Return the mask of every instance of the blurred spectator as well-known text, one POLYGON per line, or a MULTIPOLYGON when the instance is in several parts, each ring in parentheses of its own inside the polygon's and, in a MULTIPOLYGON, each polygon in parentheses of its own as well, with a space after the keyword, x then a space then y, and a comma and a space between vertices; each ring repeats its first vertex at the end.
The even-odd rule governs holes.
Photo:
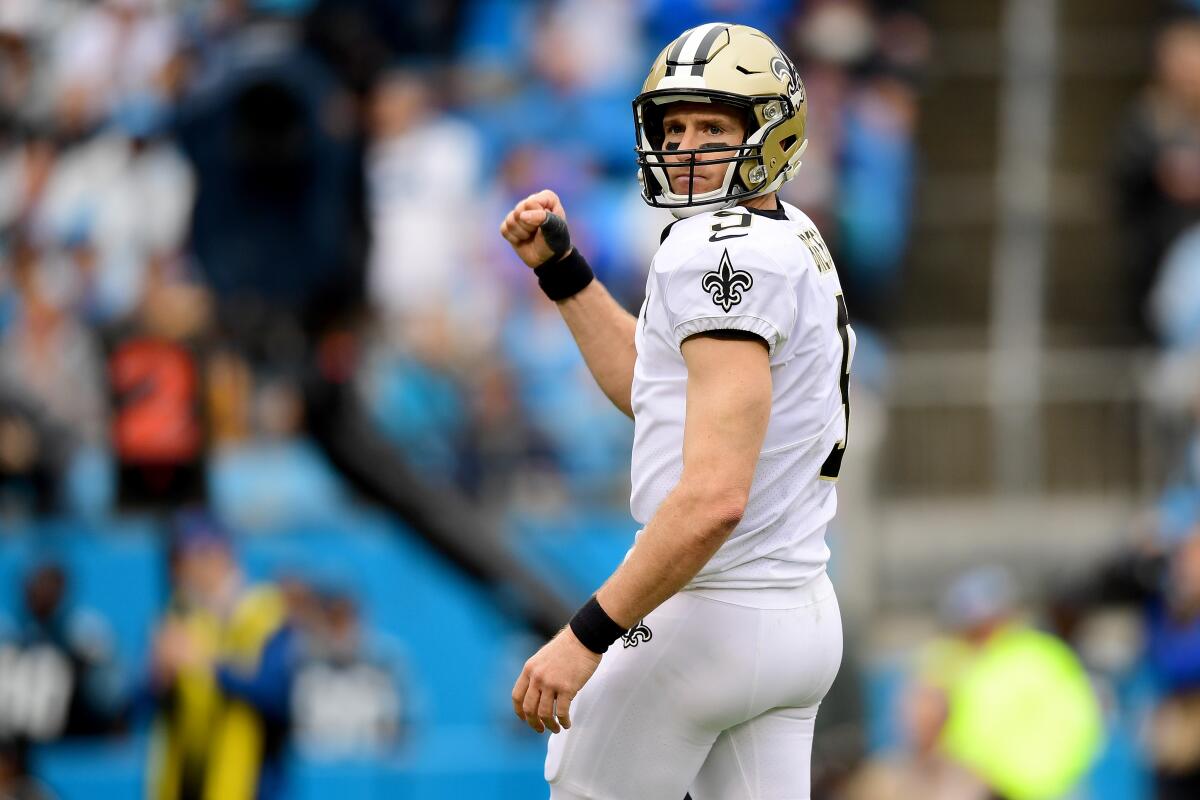
MULTIPOLYGON (((499 86, 493 81, 463 81, 472 117, 491 146, 490 158, 497 162, 512 148, 535 145, 552 149, 576 162, 577 169, 596 161, 614 173, 631 176, 630 138, 632 131, 629 104, 643 75, 637 73, 639 39, 632 4, 624 0, 584 2, 567 1, 546 6, 522 17, 525 60, 515 64, 523 69, 499 86)), ((512 72, 512 63, 500 67, 512 72)))
POLYGON ((24 395, 45 409, 54 422, 68 430, 75 441, 93 443, 103 440, 107 410, 102 387, 98 347, 93 334, 70 314, 71 270, 53 262, 43 250, 27 239, 16 243, 11 252, 11 267, 18 312, 0 345, 0 374, 9 390, 24 395))
POLYGON ((6 515, 27 515, 32 511, 45 512, 54 508, 64 467, 56 453, 50 433, 41 425, 35 410, 27 406, 15 405, 9 398, 0 400, 0 507, 6 515))
POLYGON ((287 708, 294 649, 285 600, 274 586, 246 587, 233 555, 227 532, 205 513, 191 510, 176 519, 172 556, 173 595, 171 606, 154 637, 150 668, 150 687, 159 707, 149 779, 151 796, 164 800, 243 800, 284 797, 282 754, 288 737, 287 708))
POLYGON ((371 95, 369 114, 370 143, 366 163, 369 205, 373 239, 368 268, 368 285, 373 306, 382 313, 393 342, 409 345, 424 341, 423 352, 434 351, 457 362, 489 345, 495 331, 498 295, 493 281, 478 265, 479 236, 486 230, 476 196, 482 177, 482 148, 478 133, 464 122, 452 118, 437 106, 434 94, 438 76, 411 71, 396 71, 384 75, 371 95))
POLYGON ((1200 525, 1193 521, 1190 527, 1169 538, 1145 541, 1110 557, 1088 574, 1062 586, 1058 601, 1073 617, 1102 605, 1133 604, 1140 608, 1145 628, 1145 660, 1155 684, 1157 699, 1146 729, 1149 760, 1154 772, 1154 797, 1158 800, 1179 800, 1196 797, 1200 791, 1200 525))
POLYGON ((953 636, 931 645, 927 663, 945 689, 949 712, 939 741, 946 755, 988 783, 990 790, 1008 800, 1048 800, 1064 796, 1084 777, 1105 738, 1100 708, 1089 678, 1077 657, 1065 643, 1018 620, 1014 580, 1003 568, 982 566, 956 579, 943 596, 941 612, 953 636))
POLYGON ((795 42, 793 48, 808 96, 807 145, 799 178, 784 187, 784 198, 804 210, 825 231, 856 321, 872 325, 887 325, 908 247, 917 165, 915 136, 918 112, 917 87, 930 53, 930 30, 922 19, 906 9, 879 12, 872 3, 822 1, 804 5, 791 26, 795 42))
POLYGON ((1200 353, 1200 224, 1187 229, 1171 244, 1164 257, 1160 271, 1155 281, 1148 299, 1147 314, 1158 339, 1171 350, 1183 353, 1200 353))
MULTIPOLYGON (((1192 402, 1171 431, 1171 450, 1173 465, 1167 472, 1166 486, 1161 493, 1154 509, 1151 536, 1167 546, 1183 540, 1200 522, 1200 425, 1200 397, 1192 386, 1192 402)), ((1195 381, 1194 370, 1189 370, 1188 383, 1195 381)))
POLYGON ((28 773, 24 755, 16 749, 4 743, 0 743, 0 798, 7 800, 55 800, 55 796, 41 783, 28 773))
POLYGON ((209 444, 205 407, 205 336, 209 326, 210 302, 206 291, 169 275, 165 264, 151 270, 135 316, 112 332, 108 368, 113 401, 112 441, 119 472, 119 497, 123 507, 161 507, 197 502, 204 497, 204 458, 209 444))
POLYGON ((395 652, 391 652, 379 638, 364 631, 357 604, 346 586, 326 584, 317 587, 318 617, 293 685, 291 704, 296 741, 306 754, 319 757, 358 757, 383 754, 396 745, 402 733, 402 725, 407 712, 400 691, 400 666, 395 652))
POLYGON ((161 81, 175 48, 175 25, 171 17, 156 10, 155 0, 99 0, 76 15, 59 31, 54 48, 54 72, 60 116, 68 118, 76 129, 87 129, 107 118, 112 113, 135 105, 161 102, 161 81))
POLYGON ((851 88, 849 75, 838 65, 814 61, 796 63, 805 86, 808 111, 806 122, 806 147, 797 178, 784 184, 781 198, 803 210, 826 234, 827 242, 836 257, 839 227, 836 223, 836 210, 839 160, 843 129, 842 111, 851 88))
POLYGON ((75 296, 75 307, 90 322, 103 325, 120 321, 135 308, 153 265, 175 258, 182 248, 194 192, 194 180, 189 167, 175 147, 162 137, 163 113, 156 109, 121 109, 111 127, 59 152, 33 223, 43 235, 62 245, 75 262, 80 287, 75 296))
POLYGON ((122 722, 125 705, 124 686, 114 657, 113 638, 106 621, 95 612, 71 605, 69 579, 63 567, 53 561, 35 565, 23 579, 20 612, 14 620, 0 619, 0 797, 27 800, 49 800, 50 794, 30 773, 31 745, 116 732, 122 722))
MULTIPOLYGON (((638 33, 638 3, 633 0, 562 0, 547 7, 535 31, 534 45, 530 52, 533 70, 547 82, 569 90, 586 98, 598 98, 597 93, 615 87, 626 88, 629 81, 636 81, 642 77, 638 73, 641 68, 640 37, 638 33)), ((576 131, 586 136, 594 136, 596 132, 576 131)), ((612 145, 605 142, 600 150, 612 145)))
POLYGON ((47 86, 38 84, 45 71, 37 68, 38 55, 34 38, 41 20, 38 11, 38 0, 10 0, 0 6, 0 121, 8 125, 28 123, 36 119, 38 107, 43 107, 51 96, 47 86))
POLYGON ((251 361, 300 364, 307 357, 305 336, 361 301, 366 242, 360 120, 353 99, 319 60, 302 48, 298 30, 267 17, 232 32, 222 57, 231 67, 186 97, 179 110, 178 138, 198 177, 191 231, 191 245, 214 296, 222 329, 251 361))
POLYGON ((113 651, 113 637, 106 621, 94 612, 70 605, 68 575, 60 564, 49 562, 34 567, 23 580, 22 609, 10 636, 0 640, 0 739, 22 742, 47 742, 69 737, 98 735, 115 731, 123 709, 123 688, 113 651))
POLYGON ((534 297, 528 302, 514 308, 502 332, 501 343, 502 353, 518 377, 517 390, 524 412, 531 424, 552 447, 556 466, 570 497, 594 502, 617 495, 626 489, 627 474, 621 467, 628 461, 624 451, 630 444, 633 429, 623 417, 612 414, 609 402, 595 384, 557 311, 543 297, 534 297))
POLYGON ((1155 68, 1153 82, 1137 101, 1119 135, 1115 169, 1129 304, 1129 324, 1145 337, 1151 330, 1145 316, 1145 303, 1168 248, 1188 226, 1200 220, 1200 20, 1190 16, 1177 18, 1162 29, 1155 44, 1155 68))
POLYGON ((555 461, 553 446, 530 421, 519 400, 519 391, 509 366, 501 362, 487 365, 477 375, 470 398, 475 429, 474 462, 467 465, 466 484, 474 490, 485 508, 497 510, 512 506, 531 508, 547 500, 546 485, 529 486, 539 477, 553 471, 555 461))
POLYGON ((13 286, 14 316, 0 337, 0 483, 25 482, 30 489, 29 507, 44 512, 58 506, 61 480, 71 461, 84 447, 101 445, 106 439, 107 410, 98 345, 92 332, 70 314, 71 268, 48 261, 45 252, 28 239, 18 239, 10 245, 8 269, 13 286))
POLYGON ((808 142, 798 178, 786 184, 782 197, 805 211, 823 231, 836 260, 839 253, 837 214, 840 164, 844 139, 844 113, 854 89, 854 70, 870 56, 875 33, 870 8, 862 2, 830 2, 826 0, 802 7, 790 26, 790 47, 805 86, 807 107, 806 136, 808 142))
POLYGON ((0 228, 9 231, 28 230, 35 227, 35 222, 41 218, 41 206, 58 158, 59 144, 47 129, 30 125, 17 131, 0 156, 0 228))
POLYGON ((905 751, 886 757, 873 759, 854 777, 841 796, 843 800, 909 800, 913 798, 924 800, 989 800, 992 796, 986 785, 963 766, 947 756, 941 746, 941 739, 949 714, 948 700, 944 689, 918 678, 908 689, 903 698, 902 718, 907 747, 905 751))
POLYGON ((1200 527, 1195 527, 1179 544, 1171 558, 1166 577, 1166 592, 1161 596, 1150 599, 1147 609, 1147 656, 1163 691, 1163 697, 1151 718, 1149 743, 1156 774, 1156 797, 1160 800, 1180 800, 1200 794, 1200 527))
POLYGON ((222 373, 210 378, 210 398, 220 393, 219 404, 243 404, 243 409, 227 409, 239 417, 236 422, 231 418, 209 460, 207 473, 211 504, 220 517, 245 530, 277 529, 305 520, 323 519, 337 513, 346 501, 344 489, 323 453, 304 433, 304 407, 299 387, 285 375, 269 374, 251 375, 245 364, 224 353, 211 362, 210 373, 222 373))
POLYGON ((840 234, 839 271, 848 297, 853 300, 855 317, 876 326, 887 321, 900 283, 901 263, 906 254, 911 223, 915 161, 916 96, 912 86, 897 76, 881 73, 864 82, 849 102, 844 127, 845 137, 839 200, 840 234))
POLYGON ((462 385, 444 363, 427 363, 403 353, 377 351, 362 371, 360 382, 376 425, 403 451, 405 459, 430 480, 463 486, 469 482, 464 470, 469 468, 470 423, 468 402, 462 385))

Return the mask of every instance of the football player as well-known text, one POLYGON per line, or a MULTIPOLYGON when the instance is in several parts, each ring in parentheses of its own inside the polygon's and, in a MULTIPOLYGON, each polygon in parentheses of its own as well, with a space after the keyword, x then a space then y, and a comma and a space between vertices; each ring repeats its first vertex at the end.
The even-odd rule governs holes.
POLYGON ((848 430, 847 386, 854 340, 836 271, 820 235, 806 214, 778 199, 776 192, 797 171, 805 144, 805 91, 791 61, 763 32, 744 26, 713 22, 687 31, 660 52, 633 107, 643 199, 675 213, 649 270, 644 303, 636 319, 615 303, 566 236, 564 208, 553 191, 542 191, 519 202, 500 226, 503 234, 559 307, 595 379, 616 407, 634 419, 631 510, 642 527, 626 559, 560 633, 527 661, 511 692, 515 713, 537 731, 551 730, 545 772, 554 799, 671 800, 690 792, 694 800, 808 798, 811 745, 816 711, 840 667, 842 632, 837 601, 826 571, 825 531, 837 508, 835 490, 848 430))

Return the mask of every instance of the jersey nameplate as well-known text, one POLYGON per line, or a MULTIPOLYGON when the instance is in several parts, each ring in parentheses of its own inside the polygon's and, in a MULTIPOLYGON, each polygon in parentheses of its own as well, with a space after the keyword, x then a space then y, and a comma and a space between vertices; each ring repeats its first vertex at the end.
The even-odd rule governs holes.
POLYGON ((831 255, 819 232, 814 228, 807 228, 798 235, 810 251, 819 273, 823 274, 832 270, 834 265, 831 255))

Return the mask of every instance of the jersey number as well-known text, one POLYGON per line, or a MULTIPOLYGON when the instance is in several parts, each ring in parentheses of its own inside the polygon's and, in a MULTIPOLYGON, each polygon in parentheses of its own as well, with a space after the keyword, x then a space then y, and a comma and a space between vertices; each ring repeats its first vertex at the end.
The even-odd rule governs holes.
POLYGON ((820 473, 820 479, 836 481, 839 477, 848 436, 850 419, 850 409, 848 392, 849 382, 852 331, 849 325, 849 314, 843 295, 839 292, 836 296, 837 306, 837 324, 842 344, 842 358, 839 382, 845 421, 845 432, 842 439, 837 442, 822 466, 820 473))
POLYGON ((753 220, 753 215, 748 211, 725 210, 715 213, 713 217, 722 220, 711 226, 713 233, 709 239, 711 243, 747 235, 749 231, 737 229, 749 228, 753 220), (732 221, 725 221, 732 217, 732 221))
POLYGON ((121 345, 110 359, 110 376, 117 399, 113 425, 114 447, 125 462, 180 463, 194 459, 203 447, 201 422, 197 412, 199 386, 195 363, 190 353, 177 344, 147 339, 134 339, 121 345))

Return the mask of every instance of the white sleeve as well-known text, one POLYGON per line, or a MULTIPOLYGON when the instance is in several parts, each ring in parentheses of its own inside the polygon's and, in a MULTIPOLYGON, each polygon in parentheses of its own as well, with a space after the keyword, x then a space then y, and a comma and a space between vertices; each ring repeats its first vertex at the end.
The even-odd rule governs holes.
POLYGON ((677 345, 696 334, 714 330, 740 330, 755 334, 766 341, 771 356, 787 339, 794 325, 797 311, 794 287, 786 272, 771 258, 754 246, 753 237, 745 237, 706 245, 673 268, 655 274, 677 345))

